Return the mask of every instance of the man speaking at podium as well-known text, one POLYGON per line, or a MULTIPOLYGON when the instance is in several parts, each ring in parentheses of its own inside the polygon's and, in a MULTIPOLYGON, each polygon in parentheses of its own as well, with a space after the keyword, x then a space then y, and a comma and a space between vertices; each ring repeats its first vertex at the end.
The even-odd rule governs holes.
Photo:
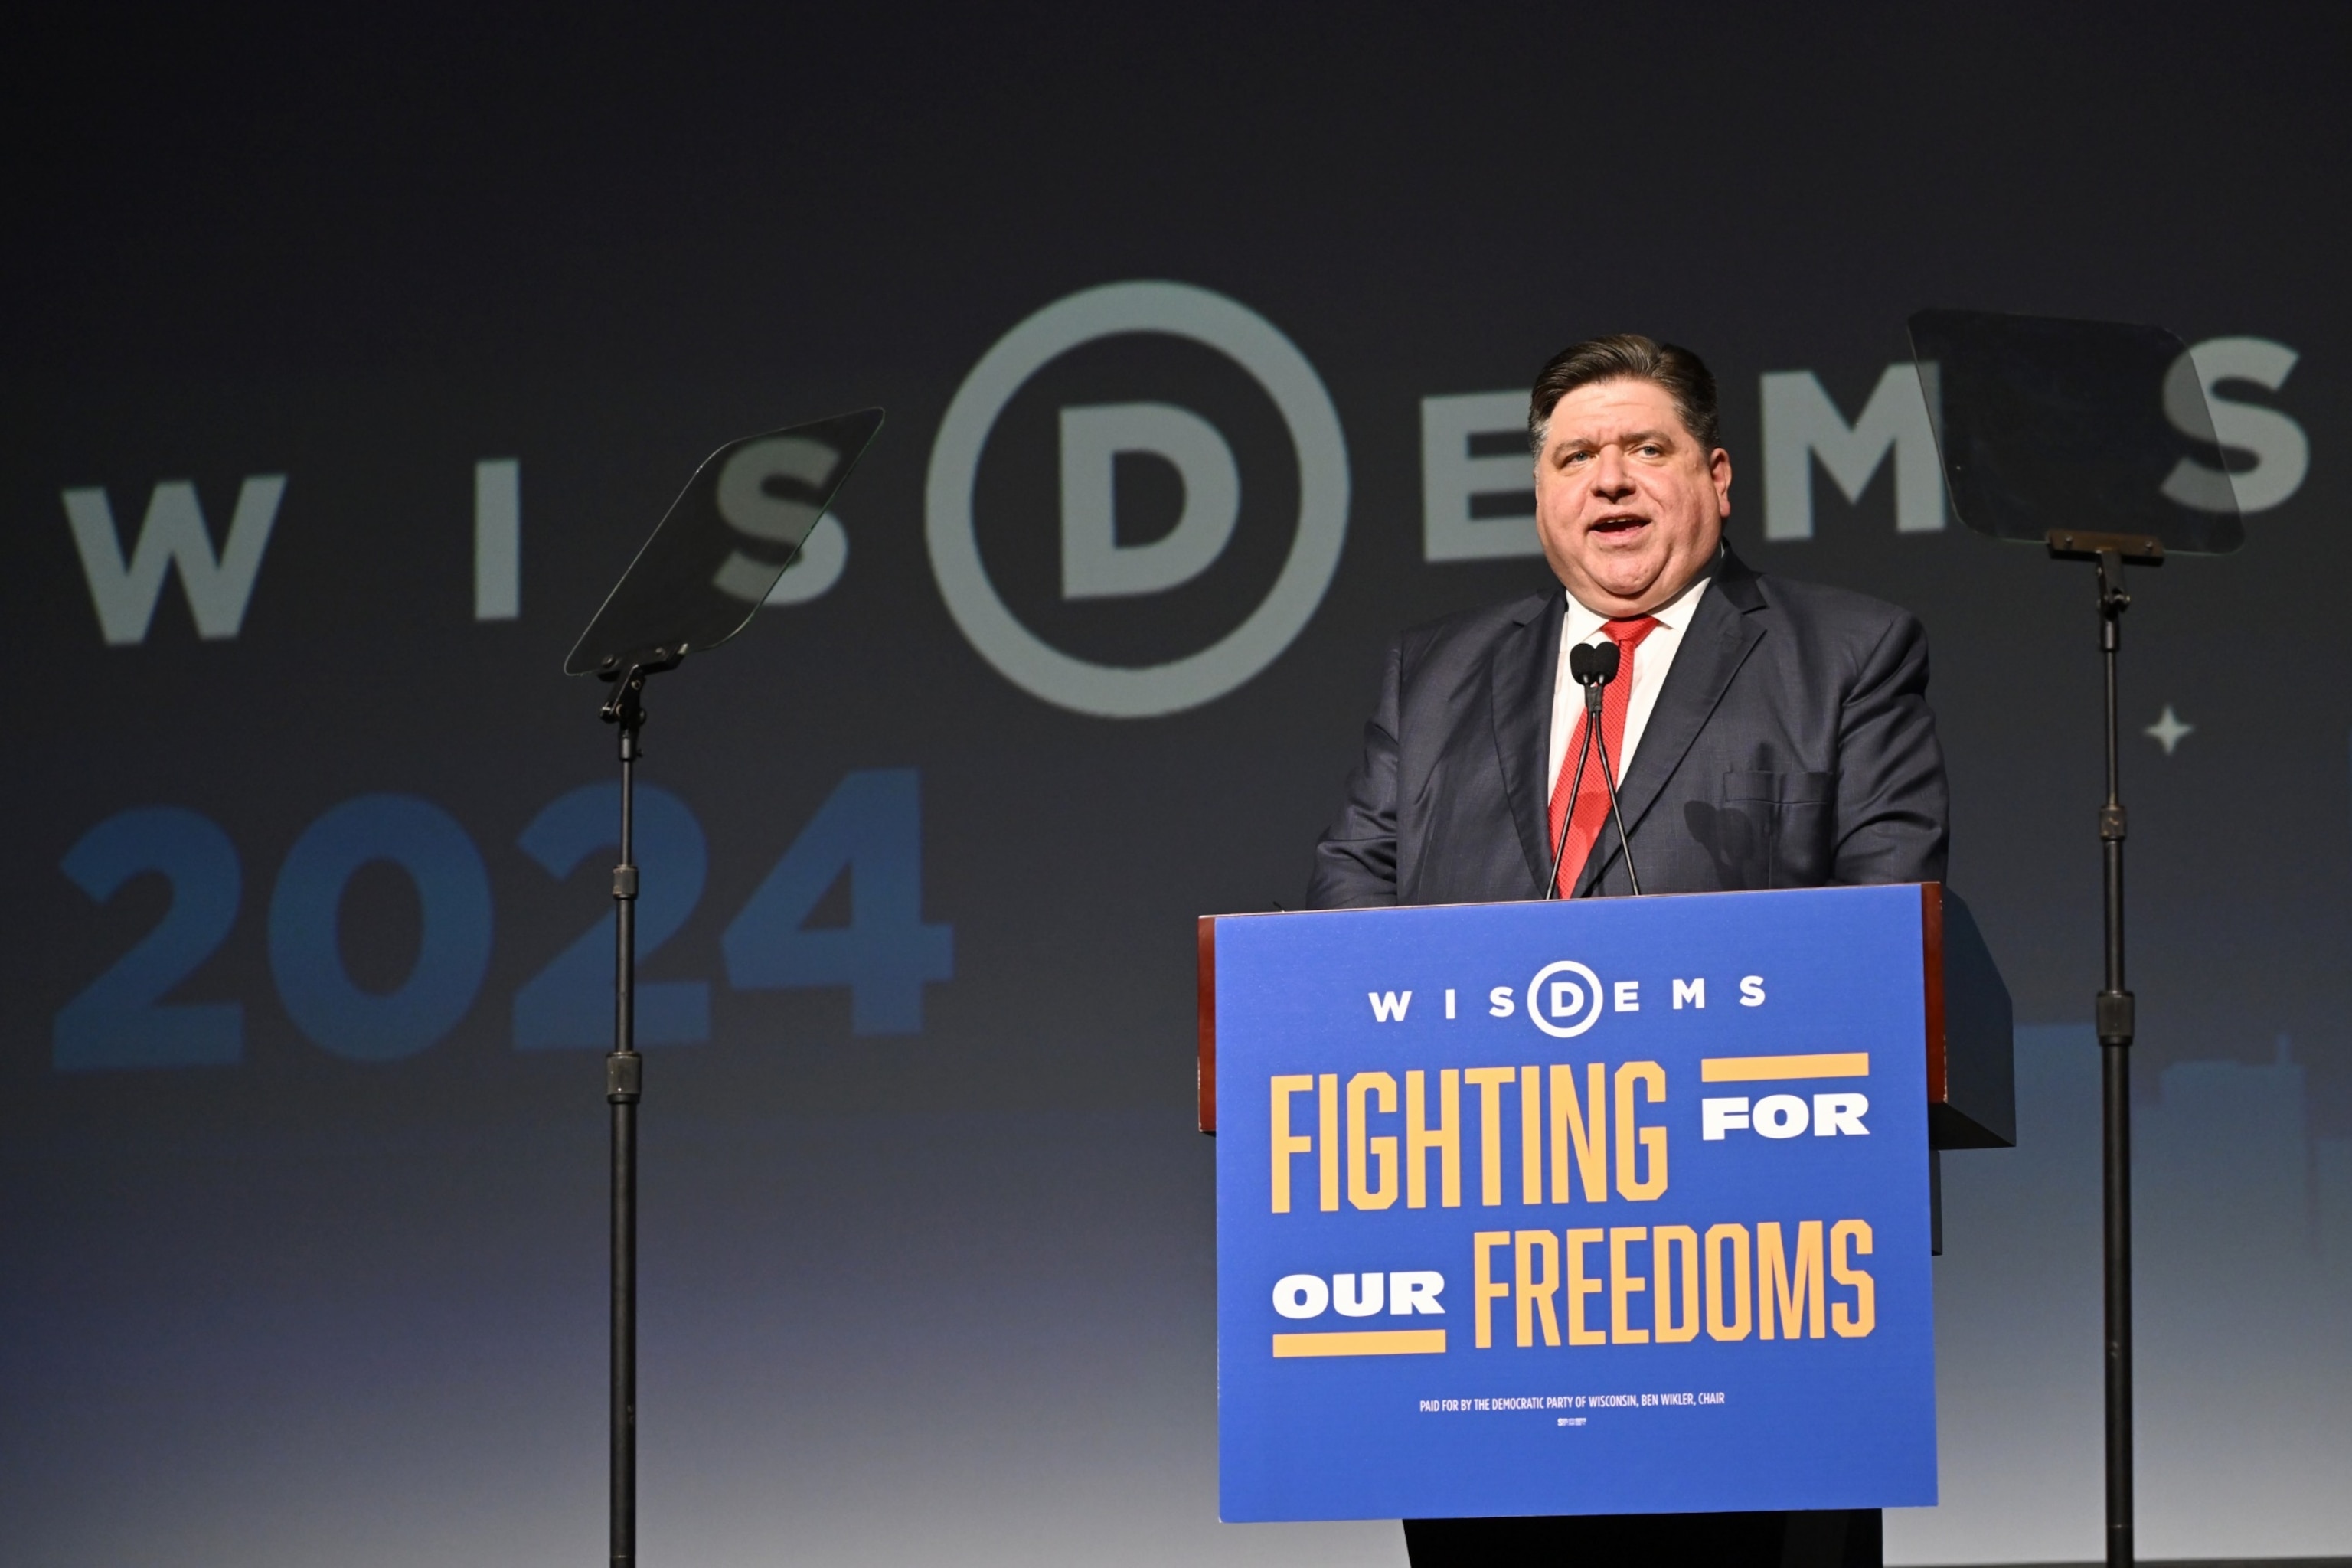
MULTIPOLYGON (((1534 384, 1528 417, 1541 548, 1558 581, 1523 597, 1407 631, 1394 641, 1345 805, 1317 847, 1310 908, 1453 903, 1631 893, 1667 893, 1943 879, 1947 850, 1948 789, 1930 709, 1925 630, 1910 613, 1856 594, 1757 574, 1723 543, 1733 469, 1718 442, 1715 381, 1690 351, 1625 333, 1579 342, 1553 358, 1534 384), (1618 649, 1617 672, 1604 684, 1594 752, 1575 785, 1586 696, 1571 674, 1572 649, 1606 642, 1618 649), (1624 838, 1608 796, 1614 773, 1624 838)), ((1713 1563, 1877 1561, 1875 1512, 1864 1515, 1721 1515, 1407 1521, 1407 1542, 1415 1566, 1606 1560, 1617 1551, 1682 1548, 1713 1563)))

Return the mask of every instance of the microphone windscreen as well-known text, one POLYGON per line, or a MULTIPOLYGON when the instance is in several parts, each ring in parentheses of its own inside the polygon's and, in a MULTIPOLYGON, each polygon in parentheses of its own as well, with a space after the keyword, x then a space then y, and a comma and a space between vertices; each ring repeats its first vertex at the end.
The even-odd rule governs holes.
POLYGON ((1614 640, 1605 640, 1591 648, 1593 655, 1593 668, 1600 680, 1604 683, 1617 676, 1621 662, 1621 648, 1614 640))
POLYGON ((1570 653, 1570 668, 1571 677, 1580 684, 1589 684, 1596 678, 1597 667, 1596 650, 1592 646, 1580 643, 1571 647, 1570 653))

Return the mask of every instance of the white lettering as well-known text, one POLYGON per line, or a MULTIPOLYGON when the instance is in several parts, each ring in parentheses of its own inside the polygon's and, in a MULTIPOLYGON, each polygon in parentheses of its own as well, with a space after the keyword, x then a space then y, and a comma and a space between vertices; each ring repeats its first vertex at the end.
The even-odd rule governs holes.
POLYGON ((2163 392, 2168 419, 2182 434, 2254 456, 2252 466, 2229 474, 2184 456, 2161 486, 2164 494, 2179 504, 2200 510, 2223 511, 2233 503, 2247 514, 2277 507, 2296 492, 2308 472, 2309 442, 2300 425, 2285 414, 2262 405, 2220 397, 2215 388, 2224 381, 2244 381, 2272 392, 2281 389, 2298 359, 2297 352, 2273 341, 2253 337, 2226 337, 2199 342, 2170 368, 2163 392))
POLYGON ((1673 1007, 1678 1011, 1685 1006, 1686 1002, 1693 1007, 1702 1009, 1706 1006, 1705 981, 1703 977, 1687 981, 1676 978, 1673 984, 1673 1007))
MULTIPOLYGON (((805 500, 770 492, 770 480, 789 479, 814 489, 824 485, 840 458, 837 450, 805 436, 782 436, 753 441, 734 450, 720 471, 715 486, 715 503, 723 520, 741 533, 796 551, 804 544, 821 521, 814 506, 805 500)), ((773 591, 781 569, 773 557, 738 550, 730 552, 710 581, 730 595, 755 604, 764 603, 773 591)))
POLYGON ((1747 1129, 1749 1125, 1749 1100, 1744 1096, 1702 1099, 1703 1141, 1723 1141, 1727 1131, 1747 1129))
POLYGON ((1507 1017, 1513 1016, 1515 1009, 1515 994, 1512 988, 1506 986, 1498 986, 1491 989, 1489 995, 1489 1013, 1492 1017, 1507 1017))
POLYGON ((474 541, 474 612, 477 621, 516 619, 519 616, 520 579, 520 464, 516 458, 482 459, 475 465, 474 541))
POLYGON ((1752 1122, 1754 1130, 1769 1139, 1784 1139, 1794 1137, 1804 1132, 1809 1121, 1809 1112, 1804 1100, 1791 1094, 1774 1094, 1757 1101, 1753 1109, 1752 1122))
POLYGON ((1849 501, 1857 500, 1892 449, 1895 458, 1895 524, 1898 533, 1937 531, 1944 528, 1944 483, 1929 412, 1916 369, 1906 362, 1887 366, 1859 418, 1850 426, 1812 371, 1767 373, 1761 377, 1766 539, 1803 540, 1813 536, 1812 462, 1817 458, 1849 501))
POLYGON ((1239 516, 1240 479, 1232 450, 1223 436, 1198 415, 1170 404, 1137 403, 1066 407, 1060 411, 1063 595, 1066 599, 1129 596, 1162 592, 1197 577, 1219 557, 1231 541, 1239 516), (1115 458, 1122 453, 1149 454, 1174 468, 1183 488, 1183 509, 1174 528, 1157 540, 1121 545, 1116 535, 1115 458))
POLYGON ((1447 1020, 1454 1020, 1456 1016, 1456 992, 1449 987, 1444 993, 1444 1016, 1447 1020))
POLYGON ((1867 1097, 1857 1091, 1817 1093, 1812 1100, 1813 1130, 1816 1136, 1863 1136, 1869 1131, 1860 1120, 1869 1110, 1867 1097))
POLYGON ((1428 1314, 1443 1315, 1444 1310, 1437 1299, 1444 1288, 1444 1279, 1441 1272, 1432 1271, 1399 1271, 1389 1274, 1389 1289, 1391 1315, 1428 1314))
POLYGON ((239 630, 287 482, 284 475, 265 474, 244 479, 225 544, 216 559, 193 482, 165 480, 154 486, 131 560, 125 564, 107 491, 102 488, 72 489, 62 492, 68 521, 105 641, 115 646, 142 644, 146 639, 167 567, 175 562, 199 636, 209 640, 234 638, 239 630))
POLYGON ((1265 319, 1223 294, 1165 280, 1110 283, 1080 289, 1032 314, 996 342, 966 375, 950 401, 931 448, 925 485, 925 539, 938 587, 956 626, 999 673, 1033 695, 1078 713, 1110 719, 1149 719, 1204 704, 1249 680, 1282 655, 1321 604, 1346 542, 1350 483, 1346 442, 1323 380, 1292 342, 1265 319), (1278 572, 1246 615, 1211 645, 1152 665, 1108 663, 1079 658, 1039 636, 1013 612, 982 563, 973 505, 975 481, 999 416, 1040 369, 1081 345, 1129 333, 1156 333, 1196 342, 1229 360, 1265 390, 1297 460, 1297 524, 1275 523, 1291 540, 1278 572))
POLYGON ((1412 994, 1410 990, 1401 993, 1367 993, 1377 1022, 1404 1021, 1412 994))
POLYGON ((1333 1275, 1334 1304, 1339 1313, 1346 1317, 1366 1317, 1380 1313, 1383 1304, 1383 1277, 1377 1272, 1361 1275, 1363 1295, 1358 1296, 1359 1275, 1344 1273, 1333 1275))
POLYGON ((1742 1006, 1754 1007, 1763 1005, 1766 996, 1762 977, 1759 975, 1749 975, 1742 978, 1740 984, 1740 1003, 1742 1006))
POLYGON ((1639 983, 1635 981, 1622 981, 1615 983, 1613 989, 1613 1005, 1615 1010, 1621 1012, 1638 1011, 1640 1007, 1639 995, 1639 983))
POLYGON ((1532 464, 1524 445, 1528 400, 1527 393, 1514 391, 1423 397, 1421 404, 1425 561, 1433 563, 1537 556, 1541 552, 1533 521, 1532 464), (1506 432, 1519 437, 1516 449, 1501 455, 1472 457, 1471 437, 1506 432), (1475 516, 1474 500, 1511 495, 1525 497, 1528 504, 1505 515, 1484 518, 1475 516))
POLYGON ((849 549, 845 528, 835 510, 828 510, 818 521, 790 560, 763 601, 764 607, 779 607, 814 601, 832 588, 844 574, 849 549))
POLYGON ((1322 1314, 1328 1305, 1329 1290, 1322 1278, 1308 1274, 1294 1274, 1281 1278, 1275 1286, 1272 1299, 1276 1310, 1285 1318, 1297 1320, 1312 1319, 1322 1314))

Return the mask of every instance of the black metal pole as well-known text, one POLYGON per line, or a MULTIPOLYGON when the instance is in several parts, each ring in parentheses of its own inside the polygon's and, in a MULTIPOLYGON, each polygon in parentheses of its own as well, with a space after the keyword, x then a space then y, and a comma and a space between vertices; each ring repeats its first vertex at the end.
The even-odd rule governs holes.
POLYGON ((2119 796, 2119 740, 2117 679, 2121 616, 2131 602, 2123 589, 2123 556, 2113 549, 2097 553, 2104 678, 2105 798, 2098 817, 2104 861, 2105 983, 2095 1000, 2095 1016, 2102 1057, 2104 1203, 2106 1563, 2113 1568, 2129 1568, 2135 1560, 2134 1508, 2129 1052, 2135 1034, 2134 996, 2126 987, 2123 860, 2126 819, 2119 796))
POLYGON ((635 1563, 635 1485, 636 1110, 641 1089, 641 1058, 634 1047, 635 908, 639 877, 634 859, 633 785, 643 713, 639 700, 645 675, 633 668, 622 680, 605 716, 618 725, 621 775, 618 865, 614 867, 613 889, 615 914, 614 1048, 607 1059, 607 1098, 611 1110, 610 1563, 619 1568, 635 1563))
POLYGON ((1559 839, 1556 844, 1549 881, 1542 896, 1547 900, 1559 899, 1558 878, 1563 863, 1566 841, 1572 834, 1574 817, 1582 776, 1601 715, 1600 687, 1588 684, 1585 688, 1586 720, 1581 728, 1581 741, 1559 839))
POLYGON ((1627 862, 1629 883, 1633 896, 1641 897, 1641 889, 1630 847, 1630 837, 1626 829, 1619 801, 1619 794, 1604 737, 1596 738, 1596 747, 1608 791, 1610 807, 1620 833, 1621 846, 1627 862))

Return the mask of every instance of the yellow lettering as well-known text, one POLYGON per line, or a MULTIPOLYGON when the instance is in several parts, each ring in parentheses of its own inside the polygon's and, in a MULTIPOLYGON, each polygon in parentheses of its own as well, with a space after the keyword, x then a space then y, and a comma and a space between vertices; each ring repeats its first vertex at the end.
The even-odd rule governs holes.
POLYGON ((1654 1105, 1665 1100, 1665 1076, 1662 1068, 1654 1061, 1633 1061, 1620 1066, 1615 1076, 1616 1117, 1618 1128, 1616 1175, 1618 1194, 1632 1201, 1654 1200, 1664 1194, 1667 1184, 1666 1130, 1662 1126, 1635 1127, 1633 1087, 1638 1083, 1646 1089, 1645 1100, 1654 1105), (1643 1149, 1648 1152, 1647 1176, 1637 1176, 1638 1154, 1643 1149))
POLYGON ((1319 1179, 1318 1196, 1319 1209, 1328 1212, 1339 1210, 1340 1194, 1339 1170, 1340 1151, 1339 1129, 1339 1099, 1337 1074, 1322 1074, 1318 1079, 1319 1179))
POLYGON ((1312 1089, 1315 1082, 1310 1075, 1279 1075, 1272 1077, 1270 1110, 1272 1213, 1286 1214, 1292 1210, 1291 1157, 1313 1150, 1312 1137, 1292 1134, 1290 1128, 1290 1099, 1293 1094, 1312 1089))
POLYGON ((1777 1303, 1782 1338, 1799 1338, 1799 1313, 1801 1301, 1807 1324, 1807 1337, 1823 1338, 1825 1287, 1822 1221, 1801 1221, 1793 1274, 1784 1254, 1781 1225, 1767 1221, 1757 1226, 1758 1310, 1761 1340, 1775 1338, 1775 1307, 1777 1303))
POLYGON ((1654 1335, 1659 1343, 1688 1342, 1698 1335, 1700 1324, 1700 1274, 1697 1235, 1687 1226, 1660 1226, 1652 1229, 1654 1335), (1677 1275, 1679 1286, 1679 1315, 1675 1311, 1677 1275))
POLYGON ((1559 1288, 1559 1243, 1549 1230, 1522 1230, 1516 1233, 1515 1256, 1517 1280, 1517 1342, 1522 1349, 1533 1346, 1533 1316, 1539 1311, 1546 1346, 1558 1347, 1561 1342, 1553 1302, 1559 1288), (1538 1252, 1542 1258, 1539 1275, 1531 1266, 1538 1252))
POLYGON ((1542 1127, 1540 1068, 1531 1064, 1520 1068, 1520 1132, 1523 1205, 1533 1206, 1542 1203, 1542 1127))
POLYGON ((1394 1113, 1397 1103, 1397 1086, 1393 1076, 1384 1072, 1360 1072, 1350 1079, 1348 1087, 1349 1159, 1349 1192, 1350 1204, 1358 1209, 1375 1210, 1391 1207, 1398 1195, 1397 1166, 1398 1139, 1393 1134, 1367 1139, 1368 1096, 1377 1094, 1379 1112, 1394 1113), (1376 1184, 1367 1184, 1367 1164, 1376 1162, 1380 1176, 1376 1184))
POLYGON ((1607 1195, 1607 1118, 1605 1105, 1605 1068, 1600 1062, 1588 1065, 1588 1100, 1591 1109, 1590 1131, 1576 1089, 1573 1067, 1555 1062, 1550 1068, 1551 1203, 1563 1204, 1570 1202, 1570 1150, 1587 1202, 1603 1202, 1607 1195))
POLYGON ((1502 1184, 1500 1089, 1516 1077, 1513 1068, 1507 1067, 1465 1068, 1463 1078, 1480 1090, 1481 1138, 1480 1142, 1481 1200, 1483 1206, 1500 1206, 1502 1184))
POLYGON ((1611 1342, 1634 1344, 1650 1342, 1649 1331, 1630 1325, 1630 1296, 1646 1291, 1647 1281, 1628 1270, 1627 1247, 1647 1239, 1647 1227, 1612 1227, 1609 1234, 1611 1280, 1611 1342))
POLYGON ((1750 1239, 1746 1226, 1734 1224, 1718 1224, 1706 1230, 1704 1246, 1705 1280, 1708 1336, 1718 1341, 1740 1341, 1748 1338, 1752 1327, 1749 1306, 1751 1281, 1750 1239), (1733 1261, 1728 1280, 1722 1266, 1723 1246, 1731 1243, 1733 1261), (1727 1300, 1737 1307, 1737 1318, 1727 1321, 1723 1314, 1727 1300))
POLYGON ((1608 1337, 1602 1331, 1588 1327, 1583 1298, 1600 1293, 1603 1281, 1589 1278, 1585 1272, 1584 1247, 1601 1243, 1605 1233, 1600 1228, 1575 1228, 1565 1232, 1568 1279, 1566 1306, 1569 1343, 1573 1346, 1606 1344, 1608 1337))
POLYGON ((1491 1302, 1511 1293, 1508 1283, 1496 1283, 1492 1280, 1491 1261, 1493 1248, 1509 1244, 1512 1236, 1507 1231, 1475 1232, 1474 1238, 1474 1300, 1475 1348, 1492 1348, 1491 1302))
POLYGON ((1426 1125, 1424 1072, 1413 1069, 1406 1074, 1406 1125, 1407 1202, 1410 1208, 1427 1207, 1426 1153, 1434 1150, 1440 1154, 1442 1206, 1461 1206, 1460 1107, 1461 1069, 1446 1068, 1441 1074, 1440 1123, 1433 1131, 1426 1125))
POLYGON ((1874 1281, 1868 1272, 1850 1267, 1849 1251, 1866 1256, 1873 1252, 1873 1232, 1868 1223, 1855 1218, 1838 1222, 1831 1230, 1831 1273, 1838 1284, 1854 1289, 1857 1300, 1851 1310, 1843 1300, 1832 1303, 1830 1322, 1840 1337, 1857 1338, 1867 1336, 1874 1329, 1874 1281))

